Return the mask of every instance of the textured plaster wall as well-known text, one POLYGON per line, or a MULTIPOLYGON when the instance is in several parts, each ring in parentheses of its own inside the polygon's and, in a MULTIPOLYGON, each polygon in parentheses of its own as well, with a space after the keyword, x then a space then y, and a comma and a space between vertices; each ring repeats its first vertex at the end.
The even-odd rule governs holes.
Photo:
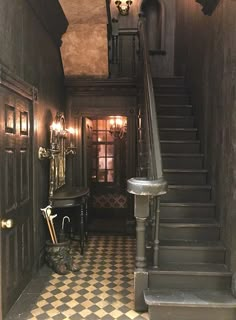
MULTIPOLYGON (((34 114, 35 136, 36 147, 34 151, 36 153, 39 146, 48 146, 49 138, 49 126, 56 113, 57 110, 63 110, 64 106, 64 81, 63 70, 60 57, 60 52, 45 29, 42 26, 29 5, 26 0, 0 0, 0 63, 5 65, 9 69, 28 83, 38 88, 39 92, 39 102, 35 107, 34 114)), ((37 161, 34 163, 36 172, 36 181, 38 189, 37 200, 37 207, 33 209, 36 221, 36 246, 35 257, 38 258, 40 249, 44 246, 45 240, 44 229, 45 225, 40 214, 40 208, 48 204, 49 169, 47 161, 43 162, 37 161)))
POLYGON ((211 181, 213 185, 213 193, 217 206, 217 213, 222 225, 222 237, 226 244, 228 249, 227 256, 228 262, 235 273, 236 269, 236 235, 235 231, 236 227, 236 44, 235 40, 236 30, 236 2, 232 0, 222 0, 216 10, 211 17, 204 16, 201 11, 201 7, 193 1, 185 0, 177 0, 177 18, 175 68, 177 75, 186 75, 193 95, 193 101, 198 119, 203 146, 203 150, 206 154, 206 165, 209 170, 211 181))
MULTIPOLYGON (((175 21, 176 23, 175 14, 175 10, 176 0, 160 0, 159 2, 162 4, 164 12, 165 12, 164 31, 165 38, 163 42, 163 47, 162 49, 166 51, 166 55, 162 56, 158 55, 158 56, 151 57, 151 61, 153 76, 172 76, 174 73, 174 53, 175 47, 174 43, 175 31, 175 21)), ((129 16, 122 16, 118 14, 118 11, 115 5, 115 1, 111 1, 111 16, 117 18, 119 21, 119 28, 126 28, 128 29, 137 28, 138 20, 138 16, 140 12, 140 8, 143 0, 134 0, 130 8, 129 16)), ((152 30, 153 34, 156 30, 152 30)))
POLYGON ((60 0, 61 5, 69 22, 69 26, 66 33, 63 35, 62 42, 61 53, 63 62, 64 70, 66 76, 103 77, 108 77, 108 54, 107 31, 107 23, 106 0, 100 0, 89 1, 81 0, 60 0))

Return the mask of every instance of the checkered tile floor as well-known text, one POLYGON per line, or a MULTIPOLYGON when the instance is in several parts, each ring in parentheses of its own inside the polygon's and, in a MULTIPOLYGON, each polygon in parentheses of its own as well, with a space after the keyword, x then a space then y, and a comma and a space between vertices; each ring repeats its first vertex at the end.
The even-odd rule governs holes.
POLYGON ((59 320, 81 320, 85 319, 94 320, 111 320, 115 319, 120 320, 141 320, 148 319, 147 313, 139 314, 134 311, 133 299, 133 280, 135 240, 128 237, 120 236, 90 236, 89 241, 83 258, 77 251, 76 259, 80 266, 80 271, 77 273, 70 273, 64 276, 52 273, 49 280, 33 308, 30 311, 29 316, 24 319, 37 320, 44 320, 48 319, 59 320))

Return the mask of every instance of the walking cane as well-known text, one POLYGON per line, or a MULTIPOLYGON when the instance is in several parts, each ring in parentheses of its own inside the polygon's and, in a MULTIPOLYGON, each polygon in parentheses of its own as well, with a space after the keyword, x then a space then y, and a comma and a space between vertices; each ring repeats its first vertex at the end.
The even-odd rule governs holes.
POLYGON ((57 241, 57 239, 54 226, 53 223, 53 219, 58 215, 51 216, 51 208, 52 208, 49 204, 48 206, 42 209, 39 209, 42 211, 43 215, 46 220, 48 227, 51 239, 53 244, 59 243, 57 241))

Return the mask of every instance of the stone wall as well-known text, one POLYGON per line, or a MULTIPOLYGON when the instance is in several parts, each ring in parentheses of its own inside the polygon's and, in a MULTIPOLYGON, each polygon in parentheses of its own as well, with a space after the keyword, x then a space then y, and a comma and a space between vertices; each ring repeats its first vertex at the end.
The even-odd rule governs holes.
POLYGON ((62 44, 61 51, 65 75, 68 76, 91 77, 97 77, 104 78, 108 77, 108 50, 107 27, 107 23, 106 0, 95 0, 90 2, 83 0, 60 0, 61 5, 69 22, 69 26, 62 39, 62 44))
POLYGON ((217 214, 222 225, 222 237, 227 246, 227 260, 233 271, 236 271, 236 235, 235 231, 236 225, 236 144, 236 46, 235 38, 236 30, 236 2, 232 0, 222 0, 211 17, 204 16, 201 10, 201 6, 194 1, 184 0, 177 0, 177 15, 175 69, 177 75, 185 75, 192 91, 193 102, 198 120, 203 151, 206 155, 206 165, 209 170, 210 181, 213 185, 213 196, 217 206, 217 214))

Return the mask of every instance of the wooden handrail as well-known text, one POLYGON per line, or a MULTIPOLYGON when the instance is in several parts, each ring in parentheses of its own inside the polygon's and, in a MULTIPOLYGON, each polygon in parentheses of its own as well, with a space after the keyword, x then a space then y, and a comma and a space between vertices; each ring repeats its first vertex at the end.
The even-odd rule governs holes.
POLYGON ((139 24, 140 48, 140 54, 142 55, 143 65, 143 70, 144 92, 145 109, 146 111, 148 124, 149 134, 151 157, 152 171, 153 179, 160 179, 163 177, 162 162, 160 144, 158 124, 157 118, 155 98, 153 86, 153 82, 151 72, 150 61, 149 56, 149 52, 147 40, 146 20, 144 17, 140 17, 139 24))
POLYGON ((147 169, 143 168, 143 160, 140 165, 139 172, 141 177, 129 179, 127 185, 128 192, 135 195, 135 210, 134 214, 136 219, 136 239, 137 243, 136 260, 136 269, 144 273, 147 266, 146 255, 146 231, 147 221, 150 221, 153 247, 153 267, 158 269, 159 263, 159 231, 160 209, 160 196, 167 192, 167 183, 163 176, 160 142, 157 116, 155 98, 149 58, 149 52, 147 40, 146 21, 144 17, 140 17, 138 28, 139 32, 139 45, 140 71, 139 75, 140 85, 140 91, 139 95, 140 99, 139 124, 139 132, 138 139, 141 144, 139 154, 143 156, 148 156, 148 159, 146 159, 147 169), (154 201, 152 206, 148 205, 151 197, 154 201), (142 117, 144 117, 146 122, 144 127, 142 117), (145 129, 145 135, 142 133, 145 129))

